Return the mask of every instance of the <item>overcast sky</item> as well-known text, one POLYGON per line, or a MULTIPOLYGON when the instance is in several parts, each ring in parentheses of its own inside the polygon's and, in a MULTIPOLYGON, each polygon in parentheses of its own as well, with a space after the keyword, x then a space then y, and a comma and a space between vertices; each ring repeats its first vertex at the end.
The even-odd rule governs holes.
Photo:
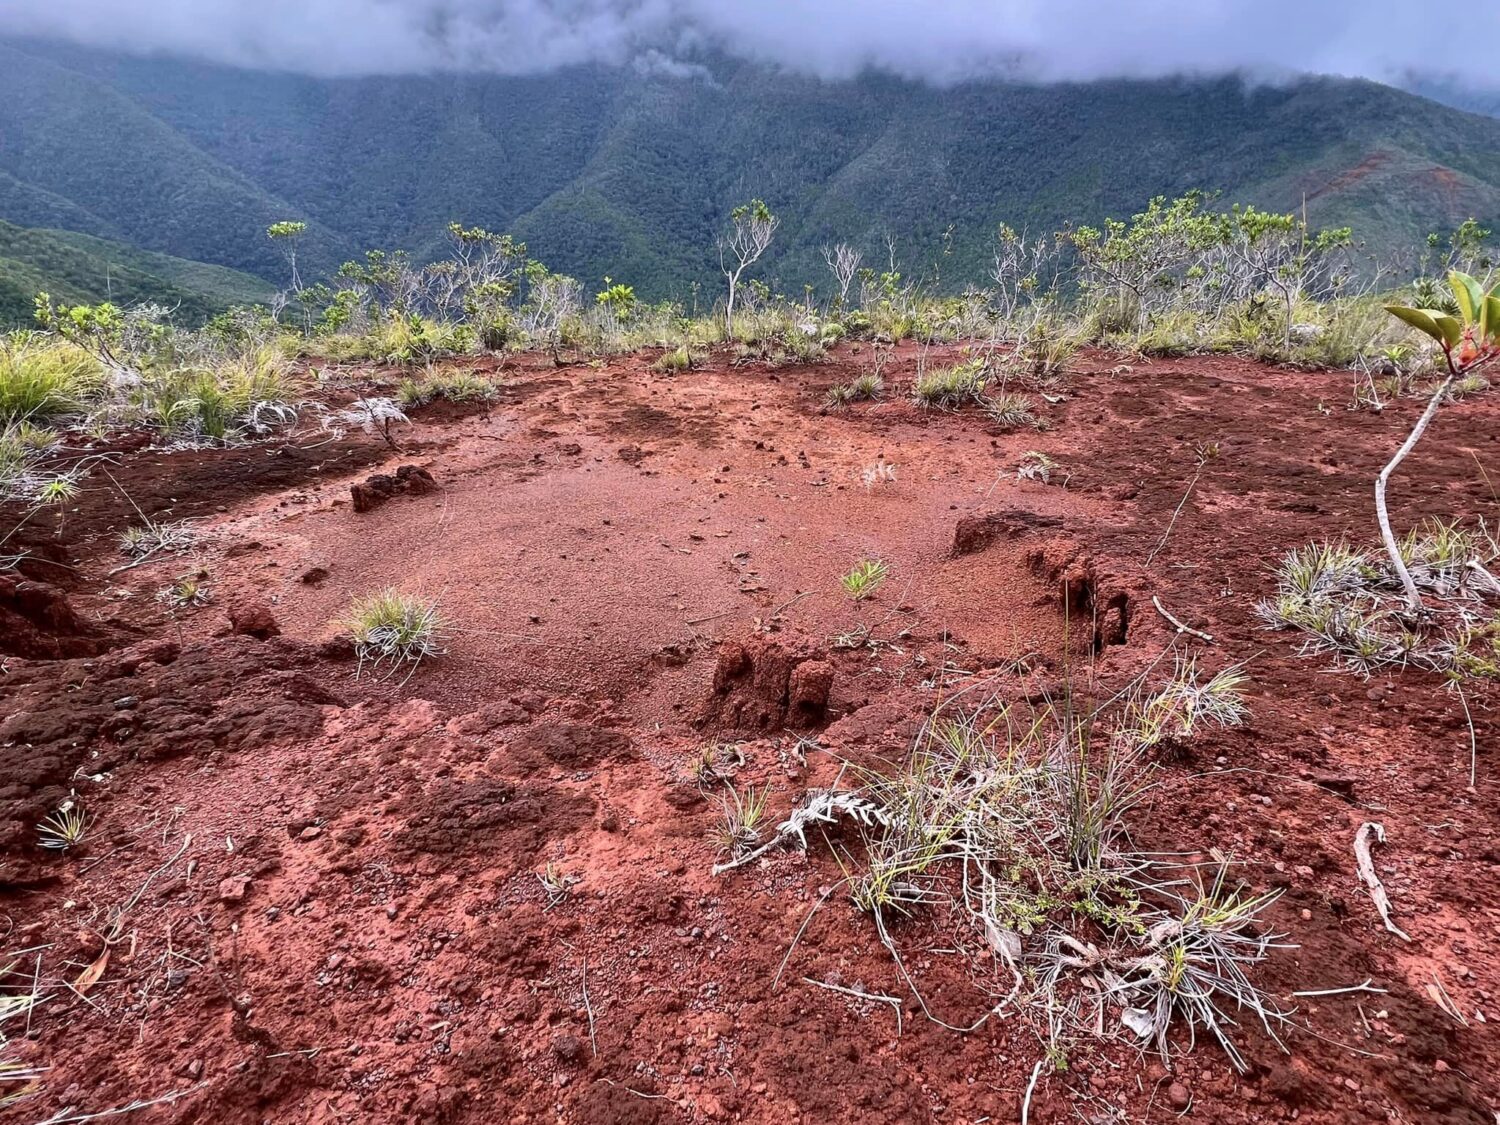
POLYGON ((163 51, 241 65, 332 75, 470 70, 523 74, 583 61, 636 62, 666 70, 706 48, 830 77, 846 77, 870 67, 940 82, 999 72, 1053 80, 1239 71, 1267 80, 1305 71, 1391 79, 1408 72, 1457 73, 1476 86, 1500 86, 1500 3, 1471 3, 1456 25, 1419 0, 0 0, 0 33, 57 37, 99 47, 142 52, 163 51))

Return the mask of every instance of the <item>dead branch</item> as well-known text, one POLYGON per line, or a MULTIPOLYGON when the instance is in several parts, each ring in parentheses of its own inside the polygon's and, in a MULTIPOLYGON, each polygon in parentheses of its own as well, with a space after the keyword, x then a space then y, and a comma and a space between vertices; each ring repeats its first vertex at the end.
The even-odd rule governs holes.
POLYGON ((1412 938, 1392 922, 1390 900, 1374 868, 1371 852, 1371 836, 1379 843, 1385 843, 1385 830, 1382 824, 1375 822, 1365 822, 1359 828, 1353 845, 1359 876, 1368 888, 1377 910, 1387 930, 1409 943, 1412 938))

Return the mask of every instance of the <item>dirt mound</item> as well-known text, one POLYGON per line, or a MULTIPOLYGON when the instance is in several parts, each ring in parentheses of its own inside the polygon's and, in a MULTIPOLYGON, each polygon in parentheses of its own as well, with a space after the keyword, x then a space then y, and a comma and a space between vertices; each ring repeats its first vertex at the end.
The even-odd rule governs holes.
POLYGON ((590 819, 595 803, 584 794, 568 792, 545 784, 518 784, 503 779, 483 778, 470 781, 443 781, 398 809, 407 819, 394 838, 398 856, 433 855, 447 857, 487 857, 487 862, 527 866, 546 840, 590 819))
POLYGON ((363 482, 352 484, 350 490, 354 511, 359 514, 372 511, 400 494, 427 495, 438 490, 437 483, 427 470, 419 466, 407 464, 399 467, 394 474, 377 473, 366 478, 363 482))
POLYGON ((802 729, 820 724, 826 715, 836 671, 819 646, 806 637, 752 633, 742 638, 724 642, 717 655, 711 693, 698 718, 699 725, 737 731, 772 731, 790 727, 802 729))
POLYGON ((12 575, 0 575, 0 654, 35 659, 55 659, 99 654, 119 641, 120 631, 84 621, 76 612, 66 592, 53 585, 12 575))

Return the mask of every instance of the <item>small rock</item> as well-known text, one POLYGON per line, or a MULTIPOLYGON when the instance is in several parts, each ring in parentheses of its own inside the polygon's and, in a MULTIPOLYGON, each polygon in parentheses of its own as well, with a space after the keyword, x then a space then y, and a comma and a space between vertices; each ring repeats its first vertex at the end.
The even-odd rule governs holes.
POLYGON ((566 1062, 575 1061, 580 1055, 582 1051, 582 1044, 576 1036, 564 1033, 554 1037, 552 1041, 552 1048, 557 1057, 566 1062))
POLYGON ((1191 1104, 1191 1094, 1188 1088, 1180 1082, 1174 1082, 1168 1087, 1167 1096, 1169 1104, 1178 1111, 1186 1110, 1191 1104))
POLYGON ((316 839, 322 835, 323 830, 320 826, 310 825, 301 830, 299 834, 299 839, 306 841, 310 841, 316 839))
POLYGON ((246 896, 250 883, 249 876, 232 876, 220 881, 218 892, 220 901, 228 903, 237 903, 243 901, 246 896))
POLYGON ((228 616, 232 632, 237 635, 247 635, 260 640, 266 640, 272 637, 279 636, 281 631, 269 607, 260 602, 251 602, 232 607, 229 611, 228 616))

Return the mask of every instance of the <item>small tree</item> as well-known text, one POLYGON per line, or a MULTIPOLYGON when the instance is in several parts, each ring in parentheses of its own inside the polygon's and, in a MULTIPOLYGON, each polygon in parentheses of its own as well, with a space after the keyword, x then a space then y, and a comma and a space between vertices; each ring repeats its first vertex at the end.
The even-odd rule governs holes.
POLYGON ((848 293, 853 280, 859 271, 863 256, 854 246, 841 242, 833 246, 822 246, 821 251, 827 267, 833 275, 839 290, 836 307, 841 310, 847 306, 848 293))
POLYGON ((734 336, 733 316, 740 280, 746 269, 757 261, 769 246, 780 221, 761 199, 754 199, 750 203, 738 206, 731 213, 731 231, 717 240, 720 266, 728 281, 728 295, 726 309, 726 336, 732 340, 734 336))
POLYGON ((267 228, 267 236, 279 246, 290 267, 292 291, 300 296, 302 288, 297 262, 298 249, 299 243, 306 230, 306 223, 299 221, 281 221, 273 224, 267 228))
POLYGON ((1443 310, 1386 305, 1388 312, 1437 341, 1448 370, 1405 442, 1378 476, 1375 488, 1376 509, 1383 542, 1392 564, 1402 582, 1410 610, 1416 614, 1423 608, 1420 596, 1399 549, 1389 521, 1386 503, 1386 489, 1390 476, 1418 442, 1457 380, 1500 358, 1500 284, 1487 291, 1470 275, 1455 271, 1449 274, 1449 283, 1458 311, 1457 317, 1443 310))

